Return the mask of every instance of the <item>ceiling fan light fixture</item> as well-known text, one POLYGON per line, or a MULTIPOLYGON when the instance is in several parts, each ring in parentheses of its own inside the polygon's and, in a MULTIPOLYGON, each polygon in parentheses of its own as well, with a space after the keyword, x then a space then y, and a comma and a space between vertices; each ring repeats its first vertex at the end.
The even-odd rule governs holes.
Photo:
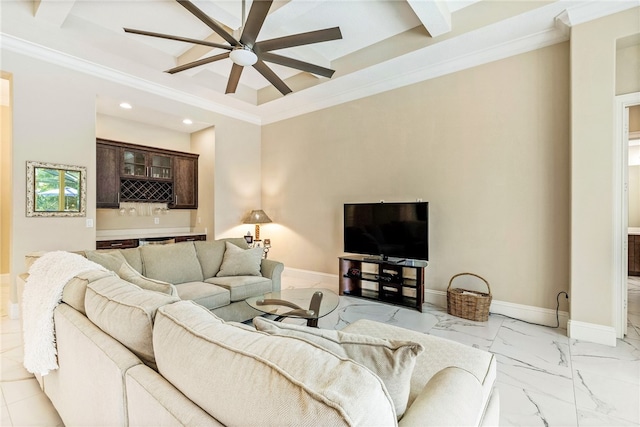
POLYGON ((257 62, 257 58, 256 54, 246 47, 241 47, 234 50, 230 52, 229 56, 232 61, 236 64, 240 66, 249 66, 253 65, 257 62))

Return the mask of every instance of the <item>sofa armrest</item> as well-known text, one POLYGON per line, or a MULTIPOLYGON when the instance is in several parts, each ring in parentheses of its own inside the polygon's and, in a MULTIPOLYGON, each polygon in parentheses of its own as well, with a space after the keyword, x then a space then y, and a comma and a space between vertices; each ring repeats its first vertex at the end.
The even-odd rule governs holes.
POLYGON ((273 284, 273 291, 279 291, 281 288, 281 275, 283 271, 284 267, 283 263, 277 261, 266 259, 261 260, 261 273, 263 277, 271 279, 273 284))
POLYGON ((399 423, 399 427, 414 426, 476 426, 482 417, 483 408, 482 387, 479 381, 470 373, 460 368, 454 367, 448 367, 440 371, 432 377, 405 413, 399 423))

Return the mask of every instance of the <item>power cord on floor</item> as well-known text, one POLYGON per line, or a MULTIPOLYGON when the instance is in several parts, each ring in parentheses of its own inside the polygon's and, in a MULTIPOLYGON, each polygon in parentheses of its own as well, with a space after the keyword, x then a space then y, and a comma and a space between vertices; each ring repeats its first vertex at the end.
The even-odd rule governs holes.
POLYGON ((500 316, 511 319, 520 321, 529 324, 546 327, 553 328, 557 328, 560 326, 559 317, 559 307, 560 303, 559 301, 560 295, 565 294, 565 300, 569 298, 568 292, 562 291, 557 294, 556 301, 557 299, 556 314, 556 322, 557 322, 556 326, 551 326, 538 323, 532 322, 527 321, 513 317, 497 313, 491 313, 489 314, 500 316))

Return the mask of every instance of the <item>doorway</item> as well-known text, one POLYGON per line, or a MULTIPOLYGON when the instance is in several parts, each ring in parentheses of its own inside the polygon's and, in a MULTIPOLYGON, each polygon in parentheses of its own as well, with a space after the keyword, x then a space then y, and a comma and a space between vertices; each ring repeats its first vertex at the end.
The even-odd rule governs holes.
POLYGON ((614 274, 614 297, 615 329, 617 338, 624 338, 627 332, 628 318, 628 257, 629 207, 629 139, 630 129, 629 112, 631 107, 640 105, 640 92, 629 94, 616 97, 616 131, 615 168, 615 194, 614 217, 615 221, 614 230, 614 256, 616 268, 614 274))

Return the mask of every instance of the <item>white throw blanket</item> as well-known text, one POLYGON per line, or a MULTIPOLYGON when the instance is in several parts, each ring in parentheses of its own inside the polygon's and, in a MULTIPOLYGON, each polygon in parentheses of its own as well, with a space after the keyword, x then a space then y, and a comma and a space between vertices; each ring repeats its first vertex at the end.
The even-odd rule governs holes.
POLYGON ((54 330, 53 311, 61 300, 64 287, 74 276, 84 272, 97 269, 105 271, 103 267, 79 255, 62 251, 54 251, 45 254, 34 262, 30 269, 23 294, 22 310, 23 322, 24 356, 24 366, 29 372, 47 375, 50 371, 58 368, 54 330))

